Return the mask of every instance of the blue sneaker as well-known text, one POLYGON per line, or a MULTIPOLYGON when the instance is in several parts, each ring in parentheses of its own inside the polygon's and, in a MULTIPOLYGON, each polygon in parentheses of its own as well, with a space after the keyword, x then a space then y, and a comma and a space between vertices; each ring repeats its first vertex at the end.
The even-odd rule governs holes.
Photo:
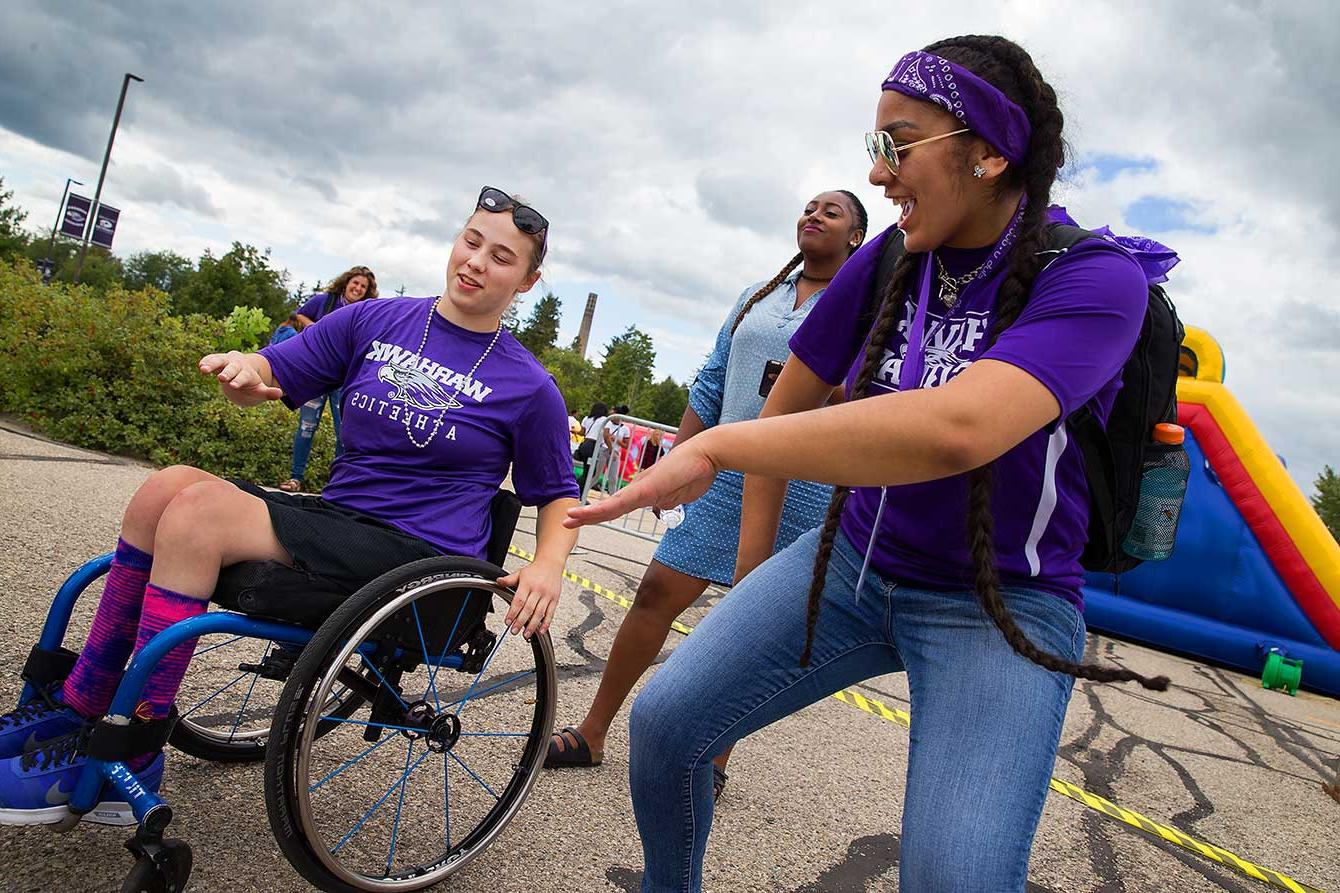
POLYGON ((0 716, 0 760, 11 758, 35 749, 44 742, 80 730, 85 724, 85 719, 72 708, 65 705, 59 698, 59 689, 50 691, 38 689, 37 694, 32 701, 0 716))
MULTIPOLYGON (((19 825, 55 824, 69 817, 68 804, 87 762, 86 748, 88 728, 47 742, 34 751, 0 762, 0 824, 19 825)), ((131 808, 114 786, 104 783, 98 804, 84 817, 85 821, 110 825, 135 825, 136 820, 131 808)), ((160 751, 148 766, 135 775, 146 790, 156 794, 163 776, 164 758, 160 751)))

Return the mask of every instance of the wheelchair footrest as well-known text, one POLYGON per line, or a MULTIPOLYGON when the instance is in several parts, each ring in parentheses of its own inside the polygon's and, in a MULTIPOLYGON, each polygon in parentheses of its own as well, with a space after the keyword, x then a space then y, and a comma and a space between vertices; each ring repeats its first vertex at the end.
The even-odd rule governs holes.
POLYGON ((166 744, 179 716, 174 706, 169 716, 165 718, 145 721, 135 720, 128 724, 114 724, 105 719, 101 720, 94 725, 88 744, 88 755, 92 758, 107 761, 124 761, 136 756, 161 750, 166 744))
POLYGON ((50 650, 34 645, 21 672, 21 678, 39 688, 43 688, 64 680, 71 673, 78 658, 76 653, 63 647, 50 650))

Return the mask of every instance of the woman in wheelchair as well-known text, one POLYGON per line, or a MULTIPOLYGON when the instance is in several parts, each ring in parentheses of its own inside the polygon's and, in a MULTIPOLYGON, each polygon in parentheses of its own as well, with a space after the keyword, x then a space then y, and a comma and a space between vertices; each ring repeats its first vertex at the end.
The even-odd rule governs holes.
MULTIPOLYGON (((353 591, 374 578, 417 559, 442 555, 483 558, 490 535, 490 503, 509 470, 521 502, 539 506, 536 560, 498 583, 516 589, 504 623, 525 638, 547 631, 561 593, 562 569, 577 536, 560 522, 579 494, 571 470, 566 407, 552 377, 499 323, 511 300, 537 283, 546 248, 548 223, 537 211, 498 190, 486 187, 452 248, 442 297, 356 303, 334 312, 319 326, 253 354, 234 352, 205 356, 199 372, 216 376, 227 399, 243 407, 281 398, 291 409, 319 394, 342 388, 344 450, 321 497, 273 492, 181 465, 157 471, 135 492, 123 516, 120 537, 88 638, 69 675, 0 720, 0 823, 31 824, 60 821, 87 757, 90 724, 107 712, 129 658, 170 625, 205 612, 223 567, 259 559, 280 562, 353 591)), ((168 720, 194 650, 194 638, 174 647, 152 668, 133 716, 140 723, 168 720)), ((157 791, 163 768, 162 746, 124 761, 148 791, 157 791)), ((106 784, 98 797, 115 811, 116 791, 106 784)))

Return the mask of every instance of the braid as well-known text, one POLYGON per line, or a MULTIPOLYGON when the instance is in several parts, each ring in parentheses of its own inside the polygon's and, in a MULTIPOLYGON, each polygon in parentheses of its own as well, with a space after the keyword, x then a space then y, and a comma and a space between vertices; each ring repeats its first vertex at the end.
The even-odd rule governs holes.
MULTIPOLYGON (((926 49, 970 69, 995 86, 1026 111, 1032 130, 1028 151, 1022 165, 1008 167, 1001 186, 1024 189, 1028 202, 1008 264, 1008 272, 998 293, 995 317, 987 347, 1018 319, 1034 281, 1041 268, 1046 209, 1058 170, 1065 164, 1065 147, 1061 135, 1064 121, 1053 88, 1044 81, 1027 52, 1012 42, 997 36, 968 36, 939 41, 926 49)), ((1018 625, 1002 596, 994 546, 994 520, 991 507, 993 484, 992 465, 973 469, 968 478, 967 538, 974 566, 974 593, 987 614, 1015 652, 1045 669, 1099 682, 1136 681, 1149 690, 1165 691, 1170 683, 1166 676, 1148 677, 1130 670, 1070 662, 1037 647, 1018 625)))
POLYGON ((778 287, 803 260, 803 254, 798 252, 774 277, 754 293, 741 308, 732 325, 730 332, 732 337, 744 318, 749 312, 753 306, 778 287))
MULTIPOLYGON (((895 266, 875 317, 861 367, 853 384, 851 399, 862 399, 879 365, 897 320, 903 315, 906 291, 906 281, 911 264, 905 252, 895 266)), ((820 535, 819 545, 808 595, 806 640, 800 661, 802 667, 808 666, 811 657, 822 593, 826 582, 826 574, 842 511, 850 492, 848 487, 836 486, 820 535)))

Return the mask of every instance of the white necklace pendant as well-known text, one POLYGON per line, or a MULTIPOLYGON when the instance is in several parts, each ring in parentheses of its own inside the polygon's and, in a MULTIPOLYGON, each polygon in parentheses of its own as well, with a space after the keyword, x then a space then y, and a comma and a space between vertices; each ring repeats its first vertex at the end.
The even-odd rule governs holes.
MULTIPOLYGON (((421 450, 429 446, 437 434, 450 407, 446 407, 440 411, 426 440, 421 443, 417 441, 410 426, 408 412, 403 416, 406 434, 412 445, 421 450)), ((501 333, 501 322, 489 344, 469 372, 465 375, 464 382, 470 382, 497 342, 501 333)), ((436 302, 430 306, 418 353, 421 358, 424 354, 433 316, 436 311, 436 302)), ((457 400, 464 385, 458 387, 451 397, 450 404, 460 405, 457 400)))

